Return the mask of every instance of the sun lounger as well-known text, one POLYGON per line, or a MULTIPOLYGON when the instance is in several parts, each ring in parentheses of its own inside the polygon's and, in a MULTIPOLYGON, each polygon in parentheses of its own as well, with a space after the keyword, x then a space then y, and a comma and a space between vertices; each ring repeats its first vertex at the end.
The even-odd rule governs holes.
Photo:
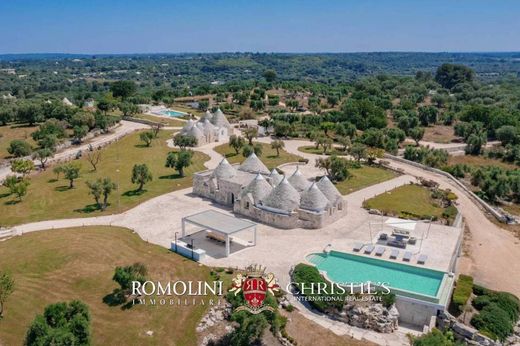
POLYGON ((392 249, 391 251, 390 258, 397 259, 397 258, 399 255, 399 253, 400 251, 396 249, 392 249))
POLYGON ((353 249, 355 252, 359 252, 363 247, 363 244, 361 243, 356 243, 353 248, 353 249))
POLYGON ((382 256, 384 253, 386 249, 383 247, 378 247, 376 250, 375 254, 377 255, 375 256, 382 256))
POLYGON ((421 254, 418 258, 417 263, 420 264, 425 264, 426 260, 427 262, 428 256, 424 254, 421 254))
POLYGON ((411 259, 413 254, 411 254, 413 253, 408 251, 404 253, 403 257, 403 261, 408 261, 408 263, 411 259))
POLYGON ((364 253, 366 254, 370 254, 374 249, 374 245, 369 245, 365 248, 364 253))

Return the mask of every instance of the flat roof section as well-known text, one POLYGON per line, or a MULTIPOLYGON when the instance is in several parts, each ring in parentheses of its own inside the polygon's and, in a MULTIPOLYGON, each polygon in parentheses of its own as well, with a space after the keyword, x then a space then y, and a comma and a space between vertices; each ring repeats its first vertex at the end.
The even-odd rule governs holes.
POLYGON ((252 222, 236 218, 237 217, 232 216, 212 210, 208 210, 182 218, 184 219, 182 220, 196 225, 202 227, 228 235, 254 227, 258 224, 252 222))

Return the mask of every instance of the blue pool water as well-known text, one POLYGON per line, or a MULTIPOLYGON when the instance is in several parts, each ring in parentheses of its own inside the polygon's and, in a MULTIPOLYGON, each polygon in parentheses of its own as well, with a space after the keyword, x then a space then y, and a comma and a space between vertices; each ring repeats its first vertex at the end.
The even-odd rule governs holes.
POLYGON ((172 110, 164 110, 166 111, 161 111, 161 114, 166 115, 172 117, 181 117, 185 115, 186 113, 181 112, 172 110))
POLYGON ((385 283, 392 288, 416 293, 432 297, 436 297, 442 282, 445 273, 437 271, 368 257, 333 251, 328 254, 312 254, 307 257, 307 260, 312 263, 321 271, 325 271, 329 279, 337 283, 364 283, 368 281, 375 283, 385 283))

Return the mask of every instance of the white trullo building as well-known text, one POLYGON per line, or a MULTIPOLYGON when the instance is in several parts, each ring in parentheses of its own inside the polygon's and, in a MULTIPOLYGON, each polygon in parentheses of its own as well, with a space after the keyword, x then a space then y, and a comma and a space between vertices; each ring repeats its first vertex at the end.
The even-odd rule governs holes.
POLYGON ((197 140, 197 146, 199 146, 213 142, 217 142, 226 141, 231 134, 233 134, 233 129, 223 112, 219 108, 214 114, 208 111, 197 121, 189 120, 179 133, 182 135, 187 135, 195 137, 197 140))
POLYGON ((232 165, 224 158, 215 169, 196 173, 193 180, 193 192, 198 195, 209 198, 218 203, 232 207, 235 212, 249 217, 263 223, 286 229, 299 227, 308 228, 320 228, 346 215, 346 206, 342 196, 331 181, 325 176, 316 182, 312 182, 305 178, 298 168, 287 178, 274 170, 270 172, 256 155, 252 154, 240 165, 232 165))

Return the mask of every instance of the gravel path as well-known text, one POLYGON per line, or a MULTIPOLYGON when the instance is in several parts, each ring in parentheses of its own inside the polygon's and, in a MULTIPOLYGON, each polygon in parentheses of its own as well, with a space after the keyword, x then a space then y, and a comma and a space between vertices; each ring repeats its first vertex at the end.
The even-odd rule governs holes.
MULTIPOLYGON (((54 157, 48 160, 47 165, 57 162, 68 160, 76 155, 77 151, 88 151, 90 145, 95 148, 103 146, 132 132, 150 127, 148 125, 122 120, 119 126, 113 129, 112 132, 95 137, 89 142, 84 144, 71 146, 55 154, 54 157)), ((4 180, 6 176, 12 174, 9 166, 0 167, 0 182, 4 180)), ((39 165, 38 161, 34 161, 36 166, 39 165)))

